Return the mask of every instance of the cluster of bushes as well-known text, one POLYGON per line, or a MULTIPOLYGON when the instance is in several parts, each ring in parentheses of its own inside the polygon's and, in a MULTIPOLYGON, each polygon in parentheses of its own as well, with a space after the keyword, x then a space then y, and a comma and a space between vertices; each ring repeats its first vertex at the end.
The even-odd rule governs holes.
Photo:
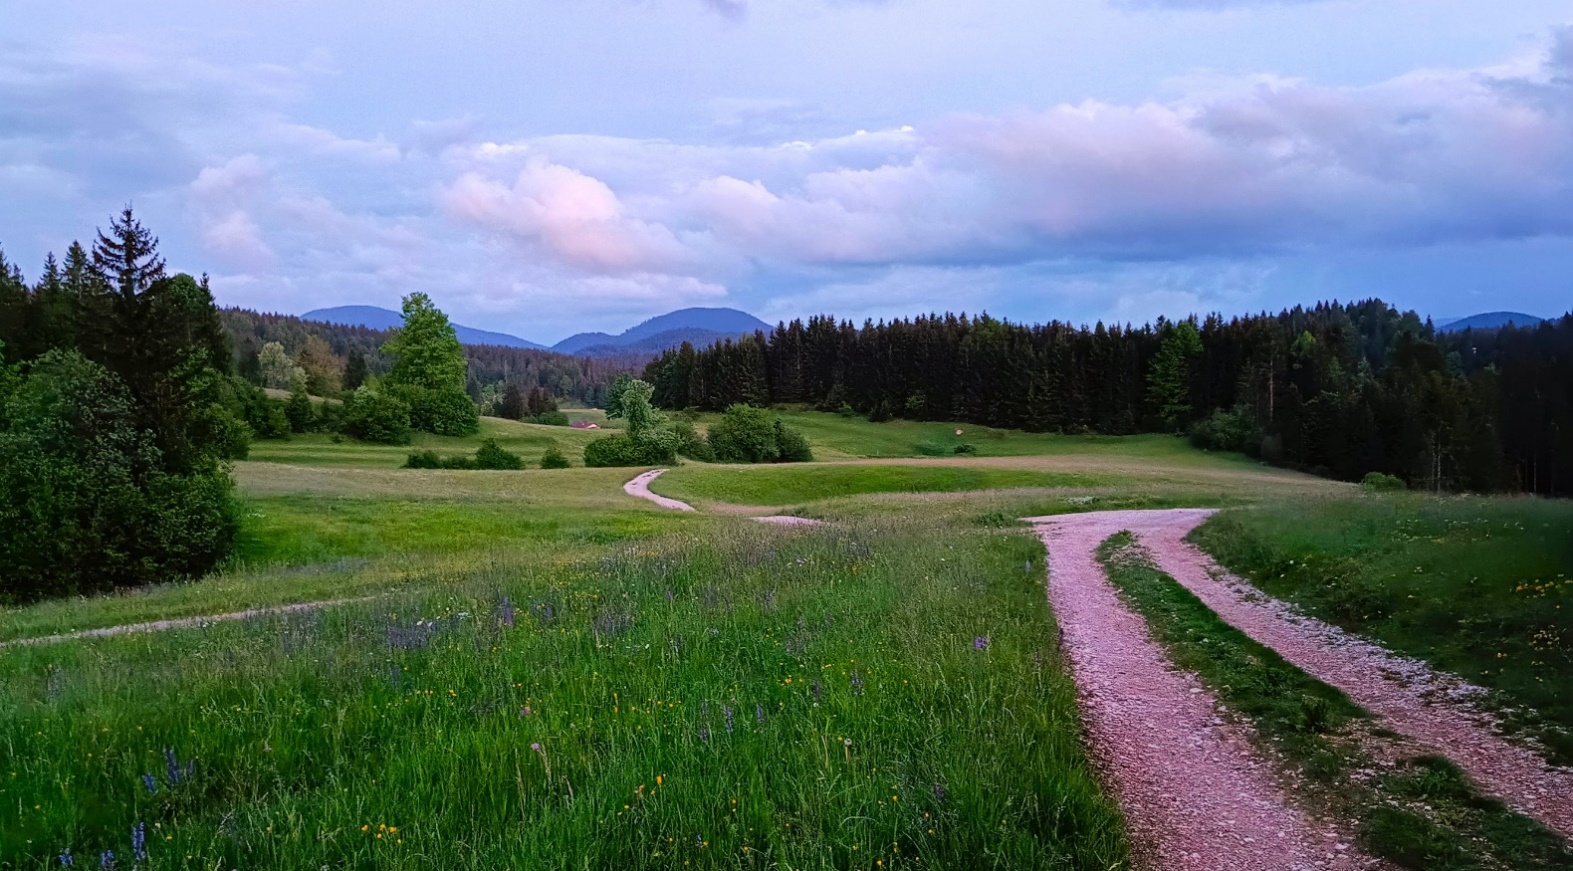
POLYGON ((721 420, 710 428, 708 436, 708 448, 715 461, 734 463, 783 463, 812 461, 813 455, 806 438, 798 431, 787 426, 778 418, 766 410, 742 404, 734 404, 726 409, 721 420))
POLYGON ((407 458, 404 468, 413 469, 486 470, 520 470, 526 467, 521 457, 500 447, 494 439, 486 439, 473 456, 457 455, 443 457, 431 450, 412 453, 407 458))
POLYGON ((1249 407, 1237 407, 1230 409, 1218 409, 1209 416, 1191 425, 1188 432, 1189 439, 1194 446, 1206 450, 1239 452, 1260 455, 1271 451, 1271 446, 1264 446, 1264 435, 1256 421, 1254 413, 1249 407))

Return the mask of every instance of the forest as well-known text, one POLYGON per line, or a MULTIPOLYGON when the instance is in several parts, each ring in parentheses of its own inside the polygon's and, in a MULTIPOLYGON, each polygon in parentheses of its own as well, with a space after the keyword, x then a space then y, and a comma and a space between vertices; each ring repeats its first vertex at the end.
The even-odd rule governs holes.
POLYGON ((649 363, 644 374, 659 408, 721 410, 732 404, 804 404, 872 419, 951 420, 1027 431, 1121 435, 1148 432, 1184 433, 1203 448, 1246 452, 1267 462, 1352 481, 1373 473, 1395 476, 1416 489, 1573 495, 1573 314, 1534 328, 1439 334, 1427 321, 1374 299, 1226 319, 1220 316, 1132 326, 1021 325, 989 317, 946 314, 855 325, 826 316, 782 324, 771 332, 698 349, 685 345, 649 363))

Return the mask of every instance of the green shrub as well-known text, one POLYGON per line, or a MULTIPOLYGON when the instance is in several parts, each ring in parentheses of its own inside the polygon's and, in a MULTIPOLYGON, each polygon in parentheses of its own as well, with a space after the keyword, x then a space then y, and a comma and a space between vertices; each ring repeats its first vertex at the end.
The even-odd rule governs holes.
POLYGON ((566 426, 570 425, 570 421, 566 413, 560 411, 553 410, 536 415, 532 418, 533 422, 540 424, 554 426, 566 426))
POLYGON ((1390 492, 1403 491, 1407 489, 1407 485, 1402 479, 1392 475, 1378 472, 1371 472, 1366 474, 1360 483, 1362 489, 1372 492, 1390 492))
POLYGON ((618 434, 597 439, 586 445, 584 454, 586 467, 623 467, 667 465, 675 461, 675 447, 669 447, 658 440, 646 439, 637 439, 625 434, 618 434))
POLYGON ((951 446, 944 442, 936 440, 928 440, 915 445, 915 449, 921 456, 939 457, 953 455, 953 450, 951 446))
POLYGON ((393 393, 408 406, 409 427, 413 430, 446 436, 461 437, 474 434, 479 431, 479 416, 474 401, 463 390, 449 389, 437 389, 401 384, 393 393))
POLYGON ((1193 423, 1189 430, 1189 439, 1194 446, 1206 450, 1242 452, 1259 452, 1262 448, 1262 437, 1255 421, 1254 415, 1248 407, 1238 406, 1231 410, 1217 410, 1207 419, 1193 423))
POLYGON ((0 599, 17 602, 55 596, 83 594, 204 575, 227 555, 237 533, 239 513, 227 469, 215 459, 199 459, 189 473, 168 473, 153 433, 137 425, 138 409, 128 389, 115 376, 75 352, 53 351, 36 361, 28 377, 12 387, 0 415, 0 492, 6 494, 0 505, 0 599))
POLYGON ((541 464, 541 469, 563 469, 570 468, 571 464, 567 457, 555 443, 547 448, 542 457, 541 464))
POLYGON ((798 462, 811 462, 813 458, 812 450, 806 437, 799 431, 788 427, 778 419, 775 424, 775 433, 777 445, 777 462, 787 463, 798 462))
POLYGON ((721 420, 710 427, 709 444, 717 460, 736 463, 759 463, 772 462, 777 458, 779 451, 776 439, 773 416, 765 410, 742 404, 734 404, 726 409, 721 420))
POLYGON ((957 455, 962 455, 975 454, 978 448, 973 444, 969 443, 962 443, 954 446, 953 453, 957 455))
POLYGON ((427 450, 410 453, 402 468, 411 469, 442 469, 442 458, 434 451, 427 450))
POLYGON ((411 436, 410 411, 408 405, 399 399, 364 385, 347 398, 344 403, 342 432, 363 441, 387 444, 408 444, 411 436))
POLYGON ((698 434, 691 419, 685 418, 680 418, 673 423, 672 430, 676 436, 678 444, 677 453, 681 456, 701 462, 714 462, 716 458, 714 453, 706 439, 698 434))
POLYGON ((495 439, 487 438, 477 450, 474 459, 474 468, 485 470, 517 470, 524 469, 525 465, 521 457, 500 447, 495 439))

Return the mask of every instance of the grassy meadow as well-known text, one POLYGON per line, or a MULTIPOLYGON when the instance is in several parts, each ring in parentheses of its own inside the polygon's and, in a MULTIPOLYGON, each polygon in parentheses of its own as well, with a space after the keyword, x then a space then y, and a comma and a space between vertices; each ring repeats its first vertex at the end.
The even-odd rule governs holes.
POLYGON ((1088 510, 1198 506, 1229 508, 1197 533, 1202 545, 1264 587, 1339 620, 1332 592, 1358 579, 1368 606, 1355 628, 1501 689, 1547 723, 1565 715, 1566 688, 1543 662, 1566 663, 1570 515, 1559 503, 1368 496, 1349 486, 1192 449, 1178 437, 1083 438, 962 428, 976 454, 954 455, 954 425, 870 422, 797 411, 787 415, 825 463, 759 468, 682 463, 653 488, 702 507, 694 515, 665 511, 620 490, 638 470, 577 467, 591 432, 486 419, 480 436, 385 448, 314 436, 257 444, 235 473, 247 510, 238 551, 223 572, 198 582, 0 610, 0 640, 302 602, 335 602, 334 607, 166 631, 0 648, 0 808, 0 869, 59 867, 62 850, 89 868, 111 849, 122 868, 709 868, 713 869, 1128 868, 1124 825, 1083 752, 1075 698, 1043 587, 1044 550, 1017 517, 1088 510), (535 464, 551 440, 577 468, 509 472, 400 470, 409 451, 470 452, 487 436, 535 464), (736 514, 793 510, 834 522, 814 529, 764 527, 736 514), (1466 626, 1489 659, 1417 628, 1466 626), (1529 617, 1540 614, 1562 648, 1551 660, 1529 617), (130 833, 145 824, 147 859, 135 860, 130 833))

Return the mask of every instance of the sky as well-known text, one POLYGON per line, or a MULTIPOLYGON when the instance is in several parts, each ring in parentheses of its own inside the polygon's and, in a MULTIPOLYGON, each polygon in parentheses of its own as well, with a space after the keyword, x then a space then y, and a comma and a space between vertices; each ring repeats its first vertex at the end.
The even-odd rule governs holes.
POLYGON ((31 278, 74 239, 87 240, 127 203, 158 236, 171 268, 209 275, 220 304, 291 313, 346 303, 397 307, 403 294, 425 291, 458 322, 549 343, 580 330, 618 330, 683 306, 733 306, 773 321, 824 313, 858 321, 941 311, 984 312, 1015 321, 1126 322, 1374 297, 1442 319, 1504 308, 1547 316, 1573 309, 1573 8, 1564 0, 571 0, 7 0, 0 16, 0 249, 31 278))

